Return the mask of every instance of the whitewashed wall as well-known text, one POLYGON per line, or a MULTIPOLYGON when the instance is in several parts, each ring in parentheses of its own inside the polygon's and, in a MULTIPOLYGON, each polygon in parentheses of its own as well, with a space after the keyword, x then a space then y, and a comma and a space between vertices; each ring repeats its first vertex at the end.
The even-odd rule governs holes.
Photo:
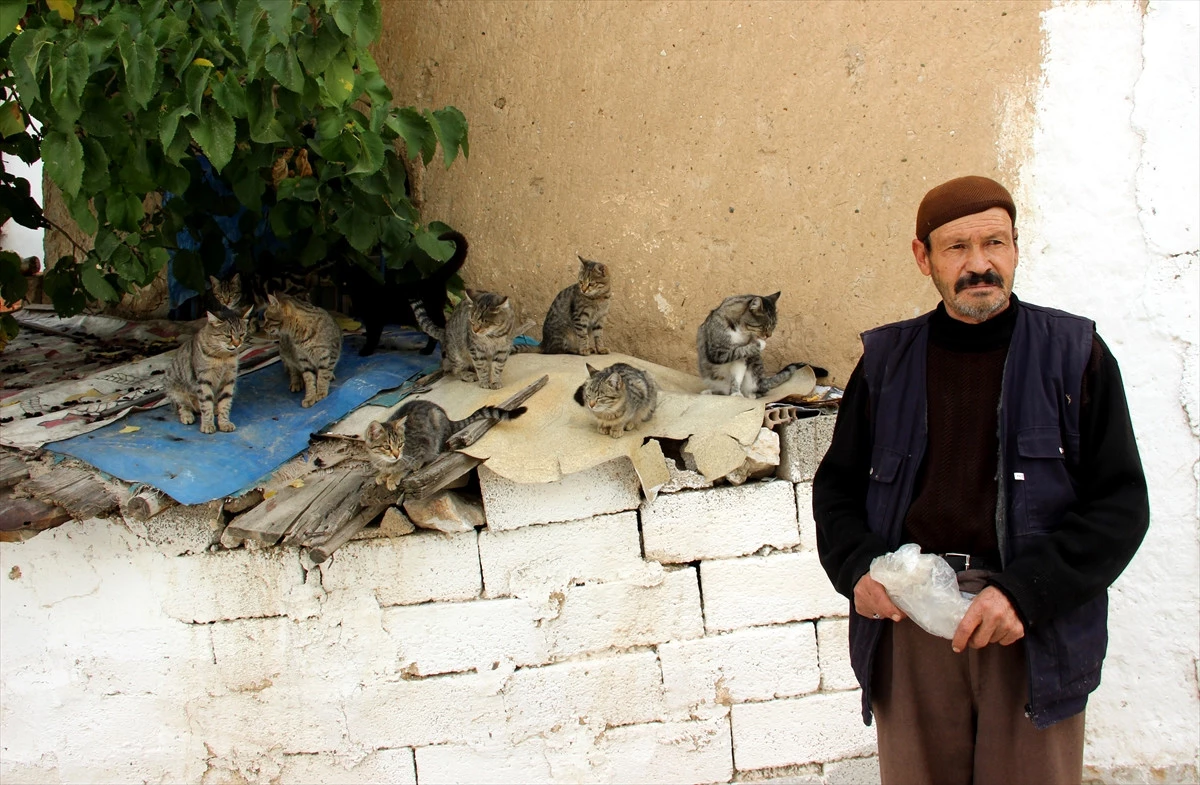
MULTIPOLYGON (((223 782, 674 781, 721 782, 750 774, 810 783, 868 781, 877 776, 845 658, 844 603, 831 596, 813 555, 806 483, 778 482, 737 491, 681 493, 642 513, 626 511, 574 522, 453 536, 430 533, 349 544, 320 570, 308 570, 294 551, 205 552, 215 533, 204 513, 166 515, 147 529, 112 521, 69 524, 22 544, 0 544, 0 778, 4 783, 151 781, 223 782)), ((1113 590, 1112 640, 1103 683, 1089 710, 1086 761, 1092 777, 1111 782, 1195 782, 1200 751, 1198 489, 1200 482, 1200 404, 1197 400, 1198 226, 1198 3, 1059 4, 1045 14, 1047 52, 1035 130, 1014 128, 1011 149, 1031 149, 1017 184, 1023 252, 1017 291, 1027 299, 1093 316, 1122 365, 1152 494, 1153 521, 1142 551, 1113 590)))
POLYGON ((1111 592, 1111 641, 1102 684, 1088 708, 1086 761, 1122 781, 1146 781, 1156 768, 1163 782, 1195 781, 1200 739, 1200 702, 1197 683, 1200 640, 1200 554, 1197 547, 1197 484, 1200 413, 1197 392, 1200 297, 1200 109, 1197 85, 1200 74, 1200 2, 1151 2, 1144 12, 1138 3, 1073 3, 1056 6, 1045 13, 1046 55, 1030 162, 1022 170, 1017 194, 1022 251, 1016 291, 1027 300, 1090 316, 1120 363, 1151 494, 1152 522, 1142 549, 1111 592))

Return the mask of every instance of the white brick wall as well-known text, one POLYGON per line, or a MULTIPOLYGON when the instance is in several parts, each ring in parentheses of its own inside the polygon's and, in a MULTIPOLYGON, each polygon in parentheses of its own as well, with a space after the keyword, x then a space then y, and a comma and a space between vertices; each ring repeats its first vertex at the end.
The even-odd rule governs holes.
POLYGON ((636 509, 641 501, 640 483, 629 458, 621 458, 581 472, 566 475, 556 482, 532 484, 515 483, 490 471, 484 464, 478 470, 483 501, 489 528, 495 531, 505 530, 542 523, 581 519, 586 517, 636 509))
POLYGON ((793 699, 734 705, 731 713, 735 759, 739 771, 745 771, 866 756, 873 753, 875 748, 875 730, 863 724, 861 716, 861 696, 858 691, 811 695, 793 699))
POLYGON ((642 559, 637 514, 632 511, 561 523, 531 526, 508 531, 483 530, 480 536, 479 548, 485 595, 491 597, 515 595, 522 596, 546 590, 560 589, 578 582, 584 583, 627 580, 648 574, 648 565, 642 559))
POLYGON ((752 553, 767 545, 782 549, 800 544, 794 493, 791 483, 782 482, 752 482, 742 486, 661 495, 654 502, 643 505, 641 512, 646 558, 666 563, 686 563, 700 560, 734 557, 752 553))
POLYGON ((290 592, 304 584, 304 573, 296 553, 285 548, 257 551, 238 550, 204 554, 188 558, 172 558, 167 564, 172 574, 162 603, 167 614, 181 621, 206 623, 222 619, 250 618, 282 615, 287 612, 290 592))
POLYGON ((848 602, 832 588, 814 551, 701 562, 700 568, 706 628, 709 632, 735 629, 751 626, 821 618, 827 616, 844 616, 848 611, 848 602))
POLYGON ((817 640, 821 677, 821 689, 829 691, 857 689, 859 685, 852 668, 849 651, 849 619, 823 619, 817 622, 817 640))
POLYGON ((379 782, 391 785, 416 785, 416 773, 412 748, 374 750, 362 759, 351 762, 339 760, 337 756, 325 754, 303 754, 286 756, 282 764, 279 779, 280 785, 309 785, 323 782, 344 785, 374 785, 379 782))
POLYGON ((816 532, 816 525, 812 509, 812 498, 813 490, 811 482, 802 482, 795 485, 797 516, 799 524, 801 550, 816 551, 817 547, 816 532))
POLYGON ((477 597, 482 589, 476 533, 450 534, 426 531, 394 539, 352 541, 338 549, 329 561, 321 565, 322 585, 327 592, 372 590, 380 605, 414 604, 434 600, 463 600, 477 597))
POLYGON ((485 740, 505 725, 505 716, 502 696, 491 690, 492 681, 474 674, 441 676, 423 679, 388 682, 375 681, 358 689, 342 703, 349 735, 363 745, 373 748, 388 748, 485 740))
POLYGON ((410 606, 398 606, 386 609, 382 616, 383 627, 396 642, 399 665, 407 673, 422 676, 478 669, 481 673, 508 661, 521 666, 548 661, 548 647, 544 632, 537 626, 535 609, 523 600, 499 599, 457 603, 428 603, 410 606))
POLYGON ((821 682, 816 660, 817 646, 812 623, 804 623, 750 629, 688 641, 665 643, 658 648, 669 706, 673 709, 685 709, 702 705, 722 705, 800 695, 815 691, 821 682))

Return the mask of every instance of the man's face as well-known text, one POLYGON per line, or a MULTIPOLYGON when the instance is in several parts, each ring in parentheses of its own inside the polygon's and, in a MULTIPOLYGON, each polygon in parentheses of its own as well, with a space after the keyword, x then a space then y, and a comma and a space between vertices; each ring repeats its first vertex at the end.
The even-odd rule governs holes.
POLYGON ((1003 311, 1008 305, 1018 258, 1018 249, 1011 219, 1003 207, 993 207, 983 212, 965 216, 938 227, 931 234, 929 251, 920 239, 914 239, 912 245, 917 264, 923 274, 931 277, 951 317, 969 323, 980 323, 1003 311))

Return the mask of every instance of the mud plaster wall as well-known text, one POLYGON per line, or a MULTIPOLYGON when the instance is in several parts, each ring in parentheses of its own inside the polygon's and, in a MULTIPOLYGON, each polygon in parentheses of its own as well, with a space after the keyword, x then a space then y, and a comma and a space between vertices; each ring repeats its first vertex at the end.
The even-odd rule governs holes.
POLYGON ((913 316, 936 303, 934 290, 916 270, 909 248, 916 206, 929 186, 972 171, 1011 181, 1025 154, 1040 63, 1040 3, 936 3, 432 2, 384 3, 384 35, 375 55, 399 102, 432 108, 456 104, 469 119, 471 156, 446 171, 436 165, 423 176, 424 215, 462 229, 473 245, 464 273, 469 285, 510 294, 538 325, 554 295, 577 275, 576 253, 611 264, 616 290, 607 328, 611 346, 662 364, 694 372, 696 327, 726 295, 782 291, 779 328, 767 349, 769 367, 803 359, 826 366, 844 384, 860 351, 857 333, 884 321, 913 316))

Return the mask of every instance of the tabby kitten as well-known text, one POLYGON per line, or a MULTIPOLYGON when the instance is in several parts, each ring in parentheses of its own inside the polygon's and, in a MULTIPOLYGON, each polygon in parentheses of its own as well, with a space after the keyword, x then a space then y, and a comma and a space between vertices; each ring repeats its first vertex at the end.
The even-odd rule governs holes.
POLYGON ((240 274, 236 273, 226 281, 221 281, 213 276, 209 276, 212 298, 218 310, 240 311, 243 306, 243 292, 240 274))
MULTIPOLYGON (((415 316, 414 306, 419 305, 434 324, 444 329, 446 323, 445 310, 448 305, 446 291, 449 282, 465 263, 468 250, 467 239, 461 234, 453 230, 440 233, 438 240, 454 242, 456 248, 455 253, 428 278, 409 282, 394 281, 385 274, 385 280, 381 282, 357 267, 350 268, 347 281, 355 315, 363 322, 365 329, 365 343, 358 354, 365 357, 376 351, 384 324, 420 325, 415 316)), ((431 354, 437 342, 432 336, 420 353, 431 354)))
POLYGON ((288 374, 291 392, 305 391, 301 406, 308 408, 328 395, 342 347, 342 333, 332 316, 325 310, 285 294, 269 294, 267 298, 267 306, 263 314, 263 323, 266 330, 279 339, 280 358, 288 374))
POLYGON ((414 307, 414 313, 422 330, 443 344, 442 368, 445 373, 466 382, 477 382, 483 389, 498 389, 502 387, 501 378, 504 366, 512 349, 515 315, 513 305, 508 297, 489 292, 468 290, 453 311, 444 330, 433 323, 422 307, 414 307))
POLYGON ((548 311, 544 322, 541 352, 549 354, 607 354, 608 350, 602 342, 603 321, 609 311, 610 286, 607 268, 604 264, 587 260, 577 255, 581 264, 578 281, 560 292, 555 298, 548 311))
POLYGON ((250 308, 242 312, 223 311, 218 314, 208 313, 206 322, 198 331, 187 338, 177 350, 165 378, 165 393, 176 406, 180 422, 186 426, 195 422, 195 413, 200 413, 200 431, 205 434, 234 431, 236 427, 229 419, 237 376, 239 351, 245 339, 250 308))
POLYGON ((647 372, 625 363, 616 363, 605 369, 597 369, 586 363, 589 379, 577 389, 574 397, 577 403, 586 407, 596 417, 599 432, 615 438, 619 437, 627 430, 633 430, 641 423, 648 422, 654 415, 658 400, 658 389, 653 377, 647 372))
MULTIPOLYGON (((792 363, 773 376, 767 377, 762 359, 762 351, 777 325, 776 302, 780 296, 780 291, 768 296, 746 295, 728 297, 710 313, 698 330, 697 341, 699 373, 712 393, 751 398, 762 396, 786 381, 806 363, 792 363)), ((814 375, 826 376, 825 369, 813 366, 814 375)))
POLYGON ((388 420, 371 422, 364 435, 364 442, 370 462, 377 468, 376 484, 386 483, 389 490, 394 490, 403 477, 427 465, 453 445, 453 436, 471 424, 481 420, 507 421, 518 418, 527 411, 526 406, 508 410, 495 407, 482 407, 461 421, 451 420, 442 407, 430 401, 416 400, 403 404, 388 420))

